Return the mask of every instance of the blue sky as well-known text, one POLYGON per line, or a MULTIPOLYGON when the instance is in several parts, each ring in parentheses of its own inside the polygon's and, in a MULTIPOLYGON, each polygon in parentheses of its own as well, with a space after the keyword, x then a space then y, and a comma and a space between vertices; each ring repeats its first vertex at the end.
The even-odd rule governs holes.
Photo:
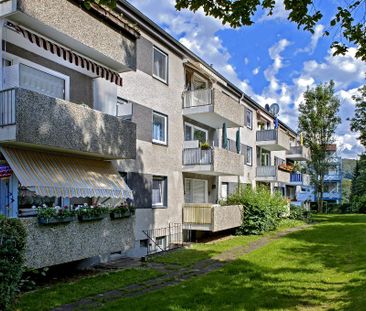
POLYGON ((338 0, 325 0, 319 1, 319 8, 324 13, 324 17, 316 27, 314 35, 297 29, 296 25, 287 21, 287 13, 284 9, 281 1, 277 1, 276 8, 272 17, 261 11, 257 12, 254 25, 237 29, 232 29, 211 17, 207 17, 200 11, 193 13, 187 10, 177 12, 174 7, 175 0, 130 0, 132 4, 178 40, 193 51, 259 103, 263 105, 277 102, 281 107, 280 118, 292 127, 297 130, 297 108, 307 87, 312 87, 319 83, 334 80, 336 85, 336 94, 341 102, 340 116, 343 120, 336 133, 336 140, 340 153, 344 157, 354 158, 364 150, 356 138, 356 134, 350 132, 348 118, 353 116, 354 110, 354 104, 351 98, 356 92, 358 87, 365 83, 366 63, 354 58, 355 49, 351 48, 345 56, 333 57, 330 48, 330 42, 337 36, 333 32, 329 38, 321 35, 326 30, 330 18, 334 15, 338 0))

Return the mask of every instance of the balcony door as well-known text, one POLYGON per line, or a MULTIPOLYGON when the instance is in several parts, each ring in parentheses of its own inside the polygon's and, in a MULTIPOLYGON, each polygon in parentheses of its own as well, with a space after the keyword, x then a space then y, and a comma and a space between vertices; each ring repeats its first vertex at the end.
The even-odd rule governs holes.
POLYGON ((191 83, 192 96, 193 106, 198 106, 207 105, 211 103, 210 98, 210 93, 208 89, 208 80, 204 78, 196 73, 193 73, 191 83))
POLYGON ((206 180, 199 179, 185 178, 185 203, 207 203, 208 201, 208 181, 206 180))
POLYGON ((201 143, 203 143, 207 142, 208 138, 208 131, 199 127, 193 125, 188 123, 185 123, 185 141, 188 141, 197 140, 201 143))

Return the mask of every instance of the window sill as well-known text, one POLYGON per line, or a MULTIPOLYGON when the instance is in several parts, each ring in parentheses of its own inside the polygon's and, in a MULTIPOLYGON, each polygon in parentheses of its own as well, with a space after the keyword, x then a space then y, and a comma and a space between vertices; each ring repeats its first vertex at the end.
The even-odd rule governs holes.
POLYGON ((160 77, 153 74, 152 77, 155 79, 168 86, 168 81, 161 78, 160 77))
POLYGON ((167 209, 167 206, 161 205, 152 205, 152 209, 167 209))
POLYGON ((166 141, 166 143, 158 141, 154 141, 153 139, 152 144, 161 146, 166 147, 168 147, 168 143, 166 141))

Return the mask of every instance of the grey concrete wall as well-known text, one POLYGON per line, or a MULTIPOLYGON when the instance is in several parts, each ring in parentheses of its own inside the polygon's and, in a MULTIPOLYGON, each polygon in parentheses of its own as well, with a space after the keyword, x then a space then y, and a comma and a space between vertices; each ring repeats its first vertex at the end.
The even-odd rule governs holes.
POLYGON ((213 94, 214 108, 214 112, 225 117, 226 118, 239 125, 244 125, 244 109, 243 105, 239 104, 239 102, 234 100, 233 98, 227 95, 220 90, 214 87, 213 94))
POLYGON ((213 221, 212 226, 212 231, 215 232, 234 228, 238 227, 242 224, 242 220, 243 208, 241 205, 226 206, 214 205, 212 211, 212 217, 213 221))
POLYGON ((7 42, 6 49, 7 52, 28 60, 40 65, 68 76, 70 79, 70 101, 74 103, 81 104, 85 104, 93 108, 93 84, 92 86, 93 79, 76 71, 63 66, 51 61, 36 54, 28 51, 12 44, 7 42))
POLYGON ((25 143, 48 147, 59 148, 66 151, 88 153, 107 158, 135 158, 136 152, 136 126, 133 122, 123 121, 116 117, 108 115, 80 105, 75 104, 62 100, 49 97, 38 93, 22 89, 16 89, 16 142, 25 143))
POLYGON ((140 38, 136 40, 136 66, 137 70, 139 70, 149 75, 152 75, 153 65, 153 61, 152 57, 153 53, 153 45, 150 41, 143 37, 140 38))
POLYGON ((133 68, 135 67, 135 42, 94 17, 87 11, 67 0, 18 0, 18 9, 29 16, 34 18, 45 25, 56 29, 63 34, 72 38, 86 46, 98 51, 108 57, 121 63, 133 68))
POLYGON ((126 182, 129 187, 133 192, 134 198, 134 204, 136 208, 152 208, 152 185, 153 175, 149 174, 137 173, 133 172, 129 172, 127 175, 126 182))
POLYGON ((133 103, 133 111, 132 120, 136 125, 136 133, 137 139, 143 141, 148 142, 152 142, 152 127, 153 111, 152 109, 137 103, 133 103))
POLYGON ((244 160, 243 155, 239 154, 224 149, 218 148, 213 149, 213 156, 214 162, 213 160, 214 171, 217 172, 222 173, 222 175, 233 175, 242 176, 244 169, 244 160))
POLYGON ((26 266, 29 268, 40 268, 69 262, 88 258, 100 255, 106 255, 113 252, 126 251, 133 246, 134 238, 133 233, 135 218, 133 217, 116 220, 111 220, 107 217, 100 221, 82 222, 75 221, 68 224, 62 224, 51 226, 42 226, 38 225, 37 218, 21 218, 22 222, 25 226, 27 234, 26 259, 26 266))

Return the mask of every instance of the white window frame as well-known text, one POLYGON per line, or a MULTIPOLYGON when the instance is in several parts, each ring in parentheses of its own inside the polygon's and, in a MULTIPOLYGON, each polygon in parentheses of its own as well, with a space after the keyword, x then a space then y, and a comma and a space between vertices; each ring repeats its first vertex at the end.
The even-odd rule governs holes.
POLYGON ((169 62, 169 58, 168 54, 162 51, 162 50, 155 46, 153 46, 152 59, 153 59, 152 66, 152 73, 153 77, 167 84, 168 82, 168 73, 169 69, 168 68, 169 62), (165 56, 165 75, 166 79, 165 80, 154 73, 154 69, 155 57, 154 59, 155 54, 155 50, 165 56))
POLYGON ((152 181, 156 180, 160 180, 163 184, 163 187, 165 188, 162 189, 161 202, 157 203, 153 203, 152 201, 152 207, 155 208, 166 208, 168 204, 168 188, 167 177, 165 176, 160 176, 154 175, 152 179, 152 181), (164 201, 166 197, 166 202, 164 202, 164 201))
POLYGON ((168 116, 164 114, 154 111, 153 110, 152 127, 152 142, 158 144, 163 145, 167 145, 168 143, 168 116), (165 119, 164 130, 165 141, 162 141, 154 138, 154 115, 156 115, 165 119))
POLYGON ((206 143, 208 140, 208 130, 202 128, 198 126, 192 124, 188 122, 185 122, 184 127, 184 139, 186 142, 185 137, 185 130, 186 130, 185 126, 190 126, 191 128, 191 133, 192 141, 196 140, 194 138, 194 130, 196 129, 200 131, 205 132, 206 136, 206 143))
MULTIPOLYGON (((64 100, 69 101, 70 99, 70 77, 61 73, 48 68, 38 64, 31 61, 12 54, 7 52, 6 55, 4 52, 3 58, 11 62, 11 65, 22 64, 44 72, 46 73, 62 79, 65 81, 65 96, 64 100)), ((1 67, 1 74, 2 76, 4 72, 4 71, 1 67)), ((1 66, 2 66, 2 60, 1 62, 1 66)))
POLYGON ((247 108, 246 110, 245 108, 245 124, 247 128, 252 129, 253 129, 253 112, 252 110, 247 108), (250 113, 250 124, 248 124, 247 119, 247 114, 250 113))
POLYGON ((253 147, 249 146, 246 146, 246 165, 252 166, 253 164, 253 147), (248 154, 250 154, 250 157, 250 161, 248 161, 248 154), (250 150, 250 153, 249 152, 250 150))

